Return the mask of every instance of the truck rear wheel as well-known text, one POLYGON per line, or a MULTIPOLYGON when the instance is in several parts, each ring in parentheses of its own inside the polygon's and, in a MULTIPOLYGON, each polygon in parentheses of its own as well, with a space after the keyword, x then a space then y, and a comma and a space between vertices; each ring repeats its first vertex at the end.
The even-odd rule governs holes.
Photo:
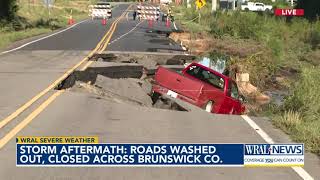
POLYGON ((213 106, 213 102, 212 101, 208 101, 208 103, 204 106, 204 110, 211 113, 212 111, 213 106))

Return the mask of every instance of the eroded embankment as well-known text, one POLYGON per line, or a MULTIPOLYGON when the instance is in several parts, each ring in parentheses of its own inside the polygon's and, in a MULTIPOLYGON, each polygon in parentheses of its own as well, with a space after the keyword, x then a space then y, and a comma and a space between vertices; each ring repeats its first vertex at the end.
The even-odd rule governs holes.
MULTIPOLYGON (((204 57, 202 56, 210 57, 213 62, 219 60, 220 56, 224 57, 225 65, 226 65, 225 69, 230 72, 228 76, 231 76, 237 83, 241 94, 245 96, 248 101, 246 104, 247 109, 247 113, 252 112, 253 114, 260 111, 262 107, 272 102, 275 102, 280 105, 284 102, 284 97, 287 95, 286 80, 291 78, 295 75, 291 73, 288 75, 280 71, 273 75, 269 67, 272 62, 269 56, 270 50, 262 45, 262 44, 252 40, 246 39, 236 39, 229 37, 215 38, 206 34, 194 34, 187 32, 183 32, 181 33, 171 33, 169 37, 174 41, 182 45, 188 50, 190 54, 195 54, 199 57, 204 57)), ((285 67, 281 69, 287 70, 285 67)))

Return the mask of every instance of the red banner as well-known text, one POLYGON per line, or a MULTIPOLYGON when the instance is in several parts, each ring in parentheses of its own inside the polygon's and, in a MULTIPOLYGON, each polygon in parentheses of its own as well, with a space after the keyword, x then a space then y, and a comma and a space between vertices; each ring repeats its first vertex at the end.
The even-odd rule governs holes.
POLYGON ((304 14, 304 9, 275 9, 275 11, 274 12, 276 16, 303 16, 304 14))

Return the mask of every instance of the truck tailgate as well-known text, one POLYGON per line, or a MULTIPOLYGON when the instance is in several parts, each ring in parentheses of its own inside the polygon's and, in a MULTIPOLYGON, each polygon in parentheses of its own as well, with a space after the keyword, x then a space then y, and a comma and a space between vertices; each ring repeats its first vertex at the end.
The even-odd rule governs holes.
POLYGON ((155 75, 155 80, 159 85, 171 90, 179 94, 187 97, 194 100, 198 99, 203 88, 203 84, 202 83, 188 78, 175 72, 160 66, 157 71, 155 75))

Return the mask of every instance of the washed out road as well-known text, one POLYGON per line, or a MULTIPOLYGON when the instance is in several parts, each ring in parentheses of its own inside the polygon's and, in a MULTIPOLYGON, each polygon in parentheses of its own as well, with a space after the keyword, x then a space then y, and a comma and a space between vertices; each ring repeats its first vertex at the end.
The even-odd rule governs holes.
MULTIPOLYGON (((0 55, 0 179, 6 180, 15 179, 30 179, 35 180, 52 179, 91 179, 95 180, 114 179, 281 179, 288 180, 312 178, 320 180, 320 162, 317 156, 307 153, 305 157, 305 168, 289 168, 230 168, 154 167, 150 168, 140 167, 89 168, 85 167, 74 168, 50 167, 39 167, 35 168, 25 167, 16 167, 15 142, 15 136, 98 136, 101 142, 110 143, 269 143, 270 139, 277 143, 291 143, 290 139, 281 131, 274 128, 268 119, 253 117, 209 114, 197 108, 192 107, 190 112, 160 109, 146 106, 139 106, 123 101, 117 101, 99 98, 97 94, 67 89, 59 90, 50 89, 33 103, 28 105, 23 112, 19 113, 7 123, 1 123, 7 118, 49 86, 88 55, 105 36, 108 31, 112 35, 108 38, 105 51, 132 54, 137 53, 166 54, 184 54, 181 46, 169 40, 166 35, 174 29, 166 27, 164 22, 155 22, 151 28, 146 21, 133 21, 128 4, 120 4, 113 9, 113 18, 108 21, 107 25, 103 26, 99 20, 86 20, 70 29, 56 35, 31 44, 16 51, 0 55)), ((85 62, 75 69, 84 70, 87 65, 89 69, 109 66, 108 62, 93 62, 89 63, 85 62)))

